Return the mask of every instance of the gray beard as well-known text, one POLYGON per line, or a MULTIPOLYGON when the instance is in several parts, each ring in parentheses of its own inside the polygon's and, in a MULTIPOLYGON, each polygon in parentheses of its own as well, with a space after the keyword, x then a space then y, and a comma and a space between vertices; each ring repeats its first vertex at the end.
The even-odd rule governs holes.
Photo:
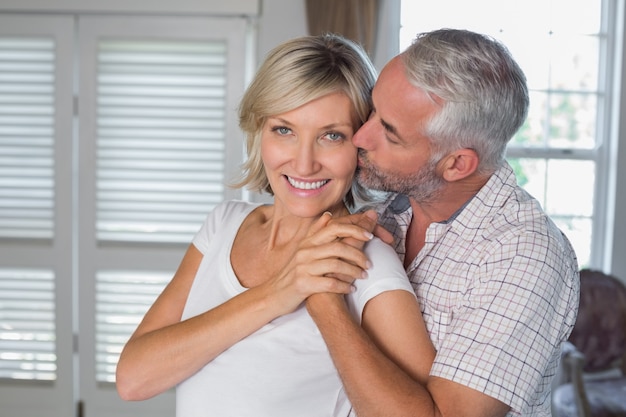
POLYGON ((405 176, 392 172, 385 172, 372 165, 367 158, 367 153, 363 150, 359 148, 359 156, 362 163, 357 173, 357 179, 360 184, 367 188, 387 192, 392 192, 404 194, 420 204, 428 204, 435 201, 445 184, 445 180, 437 175, 436 170, 437 160, 431 160, 416 172, 405 176))

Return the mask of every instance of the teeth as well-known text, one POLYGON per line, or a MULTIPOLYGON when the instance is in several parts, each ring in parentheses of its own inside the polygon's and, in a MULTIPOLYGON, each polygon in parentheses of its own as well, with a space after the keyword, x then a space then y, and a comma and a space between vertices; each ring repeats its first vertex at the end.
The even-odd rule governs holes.
POLYGON ((320 188, 328 182, 328 180, 324 180, 313 182, 307 182, 297 181, 289 177, 287 177, 288 180, 291 185, 296 188, 300 189, 311 190, 320 188))

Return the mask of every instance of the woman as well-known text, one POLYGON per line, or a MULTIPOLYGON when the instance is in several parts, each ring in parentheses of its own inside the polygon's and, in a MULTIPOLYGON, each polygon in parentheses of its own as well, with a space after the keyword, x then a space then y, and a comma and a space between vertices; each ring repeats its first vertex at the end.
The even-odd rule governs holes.
POLYGON ((274 205, 264 205, 233 201, 222 203, 210 214, 185 255, 176 274, 143 319, 121 354, 117 372, 117 387, 122 398, 130 400, 146 399, 177 385, 177 416, 347 416, 351 409, 325 344, 303 303, 310 294, 324 292, 345 293, 354 316, 389 355, 414 378, 425 380, 434 354, 412 289, 393 249, 345 225, 345 237, 367 242, 365 254, 355 248, 342 260, 335 257, 337 245, 349 244, 323 231, 330 218, 345 215, 356 194, 364 195, 353 182, 358 159, 350 138, 370 114, 370 92, 375 81, 375 71, 361 47, 338 36, 303 37, 284 43, 271 51, 244 95, 240 108, 240 124, 247 137, 248 156, 243 177, 237 185, 274 195, 274 205))

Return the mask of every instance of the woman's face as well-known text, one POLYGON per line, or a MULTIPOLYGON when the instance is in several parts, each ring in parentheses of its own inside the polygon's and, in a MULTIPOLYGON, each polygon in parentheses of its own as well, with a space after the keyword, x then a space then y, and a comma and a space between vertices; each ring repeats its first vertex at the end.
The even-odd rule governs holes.
POLYGON ((357 163, 356 149, 351 140, 355 129, 353 123, 353 107, 349 98, 341 93, 333 93, 314 100, 288 112, 269 117, 265 123, 261 138, 261 154, 266 174, 274 194, 275 207, 301 217, 315 217, 327 210, 331 211, 342 206, 343 198, 351 186, 357 163))

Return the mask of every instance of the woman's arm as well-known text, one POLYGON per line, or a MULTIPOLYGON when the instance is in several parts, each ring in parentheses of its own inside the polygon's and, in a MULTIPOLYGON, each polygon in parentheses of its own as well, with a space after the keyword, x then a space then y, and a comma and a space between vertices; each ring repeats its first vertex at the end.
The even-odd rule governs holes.
POLYGON ((226 349, 275 318, 278 313, 272 307, 271 298, 265 288, 260 287, 247 291, 204 313, 181 322, 182 313, 202 255, 192 244, 187 251, 176 274, 149 310, 124 348, 118 362, 116 379, 117 389, 121 397, 126 400, 141 400, 149 398, 167 390, 190 376, 226 349))
POLYGON ((358 250, 340 241, 336 237, 350 237, 356 240, 367 240, 371 237, 359 227, 352 225, 340 225, 317 232, 330 220, 330 216, 323 216, 312 229, 309 237, 298 243, 298 249, 293 257, 287 261, 280 273, 258 286, 251 288, 209 311, 180 322, 190 289, 203 256, 195 246, 190 245, 174 277, 157 299, 123 349, 117 368, 117 390, 124 400, 140 400, 150 398, 171 388, 195 373, 225 350, 271 321, 296 309, 309 295, 319 292, 327 292, 343 294, 350 292, 352 280, 366 269, 367 258, 358 250), (330 278, 331 271, 343 278, 330 278))
POLYGON ((435 350, 429 336, 418 304, 414 295, 404 290, 395 290, 381 293, 366 304, 362 317, 362 327, 381 352, 390 359, 406 373, 415 380, 423 384, 427 382, 429 374, 435 355, 435 350))

